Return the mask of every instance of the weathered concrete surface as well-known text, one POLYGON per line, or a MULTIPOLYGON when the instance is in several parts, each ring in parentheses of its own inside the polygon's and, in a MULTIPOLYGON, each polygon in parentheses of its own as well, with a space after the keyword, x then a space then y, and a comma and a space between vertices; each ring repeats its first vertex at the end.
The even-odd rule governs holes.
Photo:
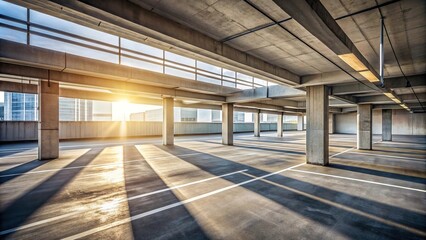
POLYGON ((328 118, 329 126, 329 132, 330 134, 334 134, 335 132, 335 114, 331 113, 329 113, 329 120, 328 118))
MULTIPOLYGON (((264 134, 259 138, 252 137, 252 133, 235 135, 235 146, 222 146, 220 135, 208 136, 176 137, 174 146, 162 146, 161 138, 61 142, 61 155, 58 161, 33 161, 37 154, 36 143, 25 143, 0 145, 0 201, 1 239, 58 239, 79 236, 86 239, 308 239, 424 239, 426 226, 426 207, 424 203, 425 193, 408 189, 424 190, 426 186, 425 160, 426 154, 425 136, 394 136, 393 142, 375 143, 375 157, 368 152, 349 149, 356 145, 356 135, 330 135, 330 154, 341 154, 333 158, 329 167, 304 165, 288 170, 284 169, 303 163, 305 158, 304 132, 287 132, 285 139, 277 138, 274 132, 264 134), (6 234, 2 231, 22 227, 6 234)), ((375 136, 375 141, 380 140, 380 136, 375 136)))
POLYGON ((382 112, 382 141, 392 141, 392 109, 383 109, 382 112))
POLYGON ((39 149, 38 154, 38 160, 46 160, 58 158, 59 154, 59 83, 43 81, 39 81, 38 90, 38 97, 39 109, 38 120, 38 145, 39 149))
POLYGON ((357 148, 360 149, 367 150, 371 150, 372 148, 372 105, 368 104, 363 104, 365 105, 358 105, 357 118, 357 148))
POLYGON ((222 144, 227 145, 233 145, 233 107, 234 109, 233 103, 223 103, 222 106, 222 144))
POLYGON ((307 99, 306 114, 307 118, 306 139, 306 159, 307 163, 323 165, 328 165, 329 161, 329 146, 328 113, 329 115, 328 106, 328 87, 324 86, 312 86, 307 88, 307 99))
POLYGON ((283 137, 284 124, 283 121, 283 114, 279 114, 277 118, 277 137, 283 137))
POLYGON ((305 127, 304 124, 305 126, 304 121, 304 116, 302 115, 298 115, 297 118, 297 130, 299 131, 303 131, 305 127))
POLYGON ((253 114, 254 120, 253 118, 254 124, 254 137, 259 137, 260 135, 260 112, 258 112, 253 114))
POLYGON ((163 129, 162 133, 163 145, 173 145, 174 143, 174 99, 170 97, 164 97, 163 100, 163 129))

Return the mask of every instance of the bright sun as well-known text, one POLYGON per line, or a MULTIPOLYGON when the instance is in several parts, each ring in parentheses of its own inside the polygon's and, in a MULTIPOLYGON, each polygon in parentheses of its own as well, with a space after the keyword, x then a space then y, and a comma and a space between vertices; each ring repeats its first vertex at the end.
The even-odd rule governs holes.
POLYGON ((117 115, 121 117, 119 118, 123 121, 126 121, 126 117, 127 115, 130 111, 130 106, 127 100, 122 100, 118 102, 117 103, 117 107, 116 112, 117 110, 117 115))

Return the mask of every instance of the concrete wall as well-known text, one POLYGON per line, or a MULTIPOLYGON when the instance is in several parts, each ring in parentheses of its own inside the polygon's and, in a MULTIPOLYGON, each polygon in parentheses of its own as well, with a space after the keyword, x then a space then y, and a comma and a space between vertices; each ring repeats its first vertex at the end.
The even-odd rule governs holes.
MULTIPOLYGON (((426 135, 426 113, 416 113, 412 114, 405 110, 393 110, 392 117, 392 134, 411 135, 426 135)), ((351 113, 341 114, 336 114, 336 133, 356 134, 356 112, 351 113)), ((382 121, 381 110, 373 110, 373 134, 382 134, 382 121)))
MULTIPOLYGON (((60 122, 59 129, 59 135, 60 139, 102 138, 128 136, 132 137, 141 136, 159 136, 162 132, 162 122, 113 122, 109 121, 101 122, 89 121, 85 122, 60 122)), ((37 122, 23 121, 2 121, 0 124, 0 141, 14 141, 37 140, 37 122)), ((221 123, 204 123, 182 122, 175 122, 175 134, 181 135, 188 134, 206 134, 221 133, 221 123)), ((254 128, 253 123, 234 123, 234 132, 253 132, 254 128)), ((261 123, 261 131, 276 131, 276 123, 261 123)), ((296 124, 284 123, 284 130, 296 130, 296 124)))

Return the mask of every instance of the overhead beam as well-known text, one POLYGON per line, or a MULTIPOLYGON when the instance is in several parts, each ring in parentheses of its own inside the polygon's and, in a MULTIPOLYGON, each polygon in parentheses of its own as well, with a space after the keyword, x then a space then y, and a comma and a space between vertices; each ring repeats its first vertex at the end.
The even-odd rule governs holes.
MULTIPOLYGON (((342 71, 331 71, 333 72, 328 72, 316 74, 308 75, 301 77, 301 85, 302 87, 319 85, 327 85, 345 83, 353 83, 355 80, 348 74, 342 71)), ((350 72, 352 76, 358 74, 355 72, 350 72)), ((365 84, 369 84, 367 80, 365 84)))
POLYGON ((337 95, 332 95, 332 97, 344 102, 351 104, 357 104, 357 100, 356 97, 351 96, 337 95))
POLYGON ((308 31, 337 55, 349 54, 353 54, 362 64, 366 66, 378 80, 379 76, 372 65, 368 62, 341 28, 322 4, 319 0, 273 0, 277 5, 294 19, 308 31))
MULTIPOLYGON (((377 103, 377 104, 389 102, 392 102, 392 100, 386 96, 384 95, 375 95, 377 96, 372 96, 358 97, 358 104, 372 104, 377 103)), ((406 94, 398 95, 399 98, 403 101, 417 101, 417 98, 418 96, 418 98, 421 102, 426 101, 426 93, 417 93, 417 97, 416 96, 413 94, 406 94)))
POLYGON ((195 99, 218 102, 226 102, 226 97, 218 95, 213 95, 174 89, 147 85, 129 82, 113 80, 106 78, 97 77, 51 70, 49 71, 45 69, 18 65, 0 62, 0 73, 5 74, 20 76, 43 79, 48 79, 50 74, 50 79, 65 83, 87 86, 91 86, 111 90, 118 90, 124 92, 144 93, 148 95, 163 96, 171 96, 183 99, 195 99))
POLYGON ((407 85, 407 81, 408 80, 410 83, 412 87, 426 86, 426 74, 421 74, 423 75, 419 75, 407 76, 407 78, 408 79, 406 80, 403 76, 399 77, 387 78, 384 79, 384 83, 385 87, 390 88, 403 88, 408 87, 407 85))
POLYGON ((304 96, 307 94, 303 91, 298 89, 277 85, 272 85, 274 86, 263 87, 252 89, 248 89, 232 94, 226 98, 228 102, 248 102, 252 101, 265 100, 275 98, 295 97, 298 96, 304 96))
POLYGON ((214 39, 202 33, 191 28, 171 20, 129 1, 125 0, 106 1, 100 0, 65 1, 59 0, 46 1, 40 0, 25 0, 23 1, 11 0, 11 2, 80 24, 116 35, 138 41, 145 41, 171 51, 177 51, 182 52, 187 55, 201 58, 205 61, 214 61, 255 73, 259 76, 265 76, 280 82, 292 85, 300 84, 299 76, 287 70, 275 65, 269 63, 214 39))
MULTIPOLYGON (((340 95, 367 93, 375 92, 375 90, 363 84, 359 83, 350 83, 352 84, 336 85, 332 87, 331 94, 335 96, 340 95)), ((407 87, 407 80, 403 77, 393 77, 384 79, 384 84, 386 88, 394 89, 395 88, 403 88, 407 87)), ((426 86, 426 75, 414 75, 412 76, 407 76, 408 81, 410 81, 412 87, 426 86)))

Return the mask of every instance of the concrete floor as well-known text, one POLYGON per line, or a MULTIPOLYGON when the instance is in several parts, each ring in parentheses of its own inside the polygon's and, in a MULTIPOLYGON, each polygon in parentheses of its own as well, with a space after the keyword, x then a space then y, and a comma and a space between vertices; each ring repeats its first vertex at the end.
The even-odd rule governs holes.
POLYGON ((59 238, 112 239, 353 239, 425 239, 426 232, 426 137, 394 136, 394 142, 380 142, 380 136, 374 136, 374 151, 356 151, 356 135, 330 135, 330 167, 324 167, 304 164, 305 132, 284 132, 284 138, 275 137, 276 133, 269 132, 256 139, 250 134, 235 134, 235 146, 222 146, 219 135, 183 137, 177 137, 175 147, 162 147, 160 138, 61 142, 61 159, 50 161, 36 161, 36 143, 5 144, 0 147, 0 204, 1 238, 12 239, 55 239, 59 238))

